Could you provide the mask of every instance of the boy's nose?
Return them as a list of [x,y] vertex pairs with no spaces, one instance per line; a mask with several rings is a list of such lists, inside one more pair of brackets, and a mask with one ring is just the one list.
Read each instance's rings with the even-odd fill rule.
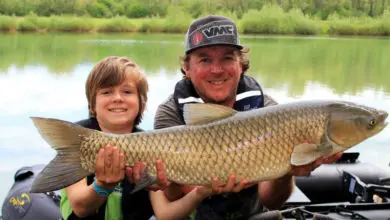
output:
[[121,92],[115,92],[113,98],[114,101],[121,101],[123,98],[121,94],[119,93]]

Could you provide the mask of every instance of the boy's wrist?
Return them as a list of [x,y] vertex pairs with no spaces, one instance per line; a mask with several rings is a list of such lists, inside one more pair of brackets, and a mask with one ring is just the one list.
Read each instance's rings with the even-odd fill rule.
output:
[[93,187],[95,192],[96,192],[98,196],[102,197],[106,197],[110,195],[114,190],[114,188],[109,188],[98,186],[102,184],[98,184],[96,180],[93,183]]

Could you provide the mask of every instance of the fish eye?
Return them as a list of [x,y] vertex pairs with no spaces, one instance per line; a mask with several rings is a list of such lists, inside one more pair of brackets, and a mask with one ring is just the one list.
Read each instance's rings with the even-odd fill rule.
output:
[[369,128],[373,128],[375,126],[376,122],[376,120],[375,119],[371,119],[368,126]]

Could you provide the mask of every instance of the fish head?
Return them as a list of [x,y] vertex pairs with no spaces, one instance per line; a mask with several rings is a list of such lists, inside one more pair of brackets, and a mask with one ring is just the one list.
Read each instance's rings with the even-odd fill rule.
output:
[[329,105],[330,115],[328,126],[328,131],[327,131],[329,139],[341,147],[347,149],[354,146],[367,139],[375,135],[380,132],[386,127],[388,123],[386,121],[388,114],[386,111],[380,110],[373,108],[348,102],[340,102]]

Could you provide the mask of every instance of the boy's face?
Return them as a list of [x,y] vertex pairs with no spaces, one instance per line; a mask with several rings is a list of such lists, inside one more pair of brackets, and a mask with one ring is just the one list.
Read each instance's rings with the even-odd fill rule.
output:
[[106,88],[102,88],[97,91],[95,108],[96,116],[97,120],[102,131],[107,132],[114,133],[118,133],[118,131],[125,132],[131,132],[133,128],[135,119],[140,111],[139,101],[139,97],[136,85],[136,80],[131,74],[127,73],[126,79],[119,85],[111,87]]
[[190,53],[189,65],[185,67],[186,77],[190,78],[199,96],[207,103],[214,103],[232,107],[235,101],[238,85],[242,71],[242,67],[237,50],[239,49],[229,46],[212,46],[208,47],[200,48]]

